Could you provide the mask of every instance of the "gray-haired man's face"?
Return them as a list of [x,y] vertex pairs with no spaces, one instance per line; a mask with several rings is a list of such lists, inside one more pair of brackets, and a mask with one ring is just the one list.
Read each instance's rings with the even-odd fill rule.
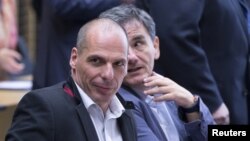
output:
[[124,80],[124,84],[129,85],[140,85],[143,81],[143,79],[151,75],[153,70],[154,64],[154,60],[159,58],[159,41],[157,36],[154,40],[151,39],[149,34],[148,32],[143,25],[137,21],[133,21],[128,23],[124,25],[124,27],[128,35],[129,43],[130,47],[129,48],[129,56],[128,73],[125,78]]

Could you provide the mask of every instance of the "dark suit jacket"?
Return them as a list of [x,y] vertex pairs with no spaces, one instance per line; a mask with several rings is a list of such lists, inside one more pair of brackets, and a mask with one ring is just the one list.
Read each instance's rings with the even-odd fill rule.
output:
[[[77,34],[80,28],[88,21],[98,16],[100,12],[117,5],[120,4],[120,0],[79,0],[75,1],[69,0],[36,0],[32,1],[38,10],[38,15],[40,16],[38,24],[37,37],[37,45],[35,65],[34,70],[34,74],[33,89],[35,89],[53,85],[64,80],[68,78],[70,71],[69,60],[72,47],[76,46],[76,42]],[[36,3],[40,4],[38,3],[42,4],[41,7],[37,7]]]
[[153,0],[140,0],[145,2],[143,6],[150,13],[156,22],[157,34],[160,38],[161,56],[156,65],[160,73],[172,79],[192,92],[200,95],[209,108],[212,113],[222,104],[223,100],[229,109],[231,121],[232,124],[247,124],[247,118],[246,88],[247,65],[249,46],[246,19],[244,12],[246,8],[241,0],[194,0],[190,1],[180,0],[165,0],[161,1]]
[[[50,87],[29,92],[24,97],[18,105],[14,115],[12,124],[10,128],[6,137],[6,141],[73,141],[98,141],[98,137],[91,119],[78,93],[77,89],[74,84],[65,83],[61,83],[54,86]],[[136,141],[136,131],[133,119],[130,111],[126,109],[126,110],[118,120],[118,124],[124,141]]]
[[[135,107],[133,111],[138,134],[138,141],[166,141],[168,140],[165,135],[160,125],[149,106],[138,94],[131,90],[124,87],[119,90],[120,95],[126,100],[129,101],[133,102]],[[207,140],[208,132],[208,125],[210,124],[214,124],[213,118],[206,105],[200,100],[199,104],[201,116],[201,120],[199,120],[192,122],[188,123],[181,119],[185,119],[178,115],[182,115],[176,104],[172,101],[170,102],[166,102],[166,106],[170,109],[169,112],[171,116],[178,131],[180,137],[180,141],[205,141]]]

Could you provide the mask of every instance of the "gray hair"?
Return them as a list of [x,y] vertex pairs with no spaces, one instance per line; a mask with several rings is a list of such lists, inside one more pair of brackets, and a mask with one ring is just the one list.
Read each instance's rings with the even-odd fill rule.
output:
[[155,27],[155,23],[150,15],[146,12],[145,11],[134,6],[132,5],[124,4],[110,9],[103,12],[98,16],[101,18],[107,18],[111,19],[116,22],[123,26],[128,23],[135,20],[143,24],[149,34],[152,40],[154,38],[156,34]]

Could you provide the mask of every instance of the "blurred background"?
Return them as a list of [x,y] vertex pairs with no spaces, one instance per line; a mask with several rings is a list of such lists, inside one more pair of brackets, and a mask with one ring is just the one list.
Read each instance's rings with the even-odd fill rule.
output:
[[29,54],[32,61],[34,61],[34,58],[36,46],[36,18],[34,10],[32,6],[32,0],[18,0],[17,3],[18,18],[19,34],[24,37],[25,40],[27,44],[27,46],[29,50]]

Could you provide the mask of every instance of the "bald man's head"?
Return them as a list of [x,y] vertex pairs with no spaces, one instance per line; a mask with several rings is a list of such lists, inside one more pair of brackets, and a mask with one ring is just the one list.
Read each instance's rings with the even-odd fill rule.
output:
[[79,51],[80,54],[81,52],[84,48],[88,47],[88,42],[92,39],[98,35],[102,35],[106,36],[112,33],[113,32],[121,32],[122,35],[123,33],[127,40],[127,36],[125,31],[123,27],[122,27],[118,24],[112,20],[107,18],[97,18],[99,19],[95,19],[87,23],[83,26],[81,28],[79,32],[78,31],[77,43],[76,45]]

